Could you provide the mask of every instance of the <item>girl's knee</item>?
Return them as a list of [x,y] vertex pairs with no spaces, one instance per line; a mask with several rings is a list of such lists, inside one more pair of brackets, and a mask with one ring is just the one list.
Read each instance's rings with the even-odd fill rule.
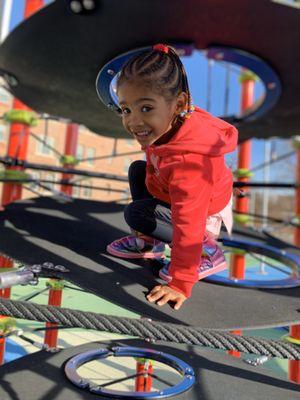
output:
[[132,226],[136,224],[135,223],[137,217],[137,213],[136,206],[135,202],[131,202],[125,207],[124,212],[124,218],[127,224],[132,228],[135,228]]
[[124,210],[124,218],[126,222],[131,228],[135,230],[140,230],[143,225],[144,227],[146,214],[145,213],[145,206],[143,202],[139,201],[133,201],[126,206]]
[[142,160],[136,160],[132,162],[129,167],[128,172],[129,177],[132,176],[134,176],[141,173],[141,172],[146,170],[146,162]]

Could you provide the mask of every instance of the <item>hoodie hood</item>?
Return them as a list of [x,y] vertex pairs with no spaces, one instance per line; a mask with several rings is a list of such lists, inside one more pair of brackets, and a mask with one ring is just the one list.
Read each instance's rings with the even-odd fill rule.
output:
[[151,145],[154,149],[156,155],[166,156],[176,154],[182,154],[186,152],[196,153],[211,156],[219,156],[234,151],[237,145],[238,133],[235,127],[224,121],[197,107],[196,107],[190,117],[184,123],[168,143],[160,145]]

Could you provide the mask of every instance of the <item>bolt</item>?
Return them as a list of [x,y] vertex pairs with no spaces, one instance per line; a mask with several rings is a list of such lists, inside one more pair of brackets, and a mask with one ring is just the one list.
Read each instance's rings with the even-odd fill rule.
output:
[[109,75],[114,75],[115,73],[112,69],[108,69],[107,72]]
[[95,8],[95,4],[93,0],[83,0],[83,5],[85,9],[90,11],[94,9]]
[[71,1],[70,6],[71,10],[75,13],[80,13],[82,10],[82,6],[80,2],[78,1]]

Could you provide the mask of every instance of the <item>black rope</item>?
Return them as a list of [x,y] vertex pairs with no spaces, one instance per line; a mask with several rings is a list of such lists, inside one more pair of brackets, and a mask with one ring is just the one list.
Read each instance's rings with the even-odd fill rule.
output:
[[143,151],[139,150],[141,151],[130,151],[127,153],[126,153],[108,154],[108,155],[96,157],[86,158],[80,158],[79,160],[80,162],[87,161],[104,160],[107,158],[113,158],[118,157],[131,156],[137,154],[141,154],[145,152]]
[[7,157],[0,157],[0,163],[9,166],[22,166],[20,167],[36,170],[50,171],[53,172],[70,174],[75,175],[79,175],[98,178],[128,182],[127,176],[124,176],[106,173],[101,173],[83,170],[68,168],[59,167],[45,164],[32,163],[25,161],[19,160],[14,158],[14,159]]
[[300,224],[297,223],[290,220],[285,220],[273,217],[267,216],[260,214],[248,212],[246,213],[237,210],[233,210],[233,213],[238,214],[248,215],[248,216],[259,219],[263,219],[267,220],[271,222],[277,223],[285,225],[290,225],[295,227],[299,227],[300,225]]
[[113,192],[122,193],[126,192],[124,188],[124,190],[120,189],[115,189],[104,187],[95,186],[78,183],[71,182],[68,180],[60,180],[56,181],[44,179],[36,179],[32,178],[26,179],[15,179],[5,178],[1,179],[0,177],[0,182],[11,183],[23,183],[25,184],[30,183],[34,183],[38,185],[47,190],[52,191],[52,187],[42,184],[48,184],[63,185],[75,187],[86,188],[104,191],[108,191],[109,190]]
[[289,188],[293,189],[298,188],[300,187],[300,183],[293,183],[273,182],[267,182],[269,183],[261,182],[239,182],[237,181],[233,183],[233,187],[258,187],[267,188]]
[[2,315],[44,322],[50,322],[68,326],[105,331],[112,333],[116,333],[139,337],[149,341],[155,340],[204,346],[224,350],[234,350],[242,352],[294,360],[300,360],[300,347],[290,343],[259,338],[248,337],[244,337],[228,333],[184,326],[157,322],[145,319],[136,319],[110,316],[89,312],[85,312],[51,306],[42,306],[37,304],[11,300],[0,298],[0,314]]

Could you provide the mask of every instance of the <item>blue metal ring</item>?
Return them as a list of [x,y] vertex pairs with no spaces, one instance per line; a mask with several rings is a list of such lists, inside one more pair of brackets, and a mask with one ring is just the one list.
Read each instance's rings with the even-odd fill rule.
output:
[[237,49],[225,47],[210,47],[207,52],[207,58],[220,61],[224,61],[236,64],[246,68],[255,73],[262,81],[265,87],[265,96],[262,103],[252,112],[246,115],[241,115],[241,120],[246,121],[250,121],[259,118],[273,108],[278,101],[281,94],[281,83],[279,77],[271,67],[263,60],[245,51]]
[[[265,87],[265,96],[261,104],[251,113],[242,115],[239,119],[250,121],[260,117],[274,107],[278,100],[281,94],[281,83],[278,76],[272,68],[265,62],[259,58],[249,53],[238,49],[221,47],[212,47],[207,50],[207,58],[222,61],[230,62],[246,68],[255,73],[261,80]],[[111,85],[112,81],[120,71],[122,67],[128,59],[138,54],[152,49],[148,46],[124,53],[108,62],[100,71],[96,79],[96,90],[99,97],[104,104],[109,108],[115,111],[119,110],[116,94],[112,90]],[[193,50],[193,45],[182,45],[178,44],[173,46],[179,51],[183,51],[184,55],[191,54]]]
[[283,289],[296,287],[300,286],[300,257],[294,254],[289,253],[283,250],[280,250],[274,247],[255,242],[251,242],[239,240],[224,239],[222,241],[224,246],[240,249],[272,258],[285,264],[291,268],[291,277],[285,279],[263,280],[244,279],[242,280],[233,279],[229,277],[225,277],[218,274],[215,274],[205,278],[203,280],[214,283],[218,283],[231,286],[265,289]]
[[[73,384],[82,389],[88,389],[90,392],[113,398],[123,398],[128,399],[132,398],[137,399],[161,399],[174,396],[186,391],[194,385],[195,381],[195,374],[193,368],[181,360],[171,355],[151,349],[142,349],[135,347],[125,346],[127,347],[115,347],[109,350],[105,349],[98,349],[85,352],[75,356],[68,361],[65,366],[65,373],[67,377]],[[77,373],[77,369],[84,364],[91,361],[106,358],[110,356],[121,357],[133,357],[149,359],[158,361],[173,368],[181,374],[183,378],[178,384],[164,390],[149,392],[134,392],[114,391],[98,386],[93,386],[89,380],[83,378]]]

